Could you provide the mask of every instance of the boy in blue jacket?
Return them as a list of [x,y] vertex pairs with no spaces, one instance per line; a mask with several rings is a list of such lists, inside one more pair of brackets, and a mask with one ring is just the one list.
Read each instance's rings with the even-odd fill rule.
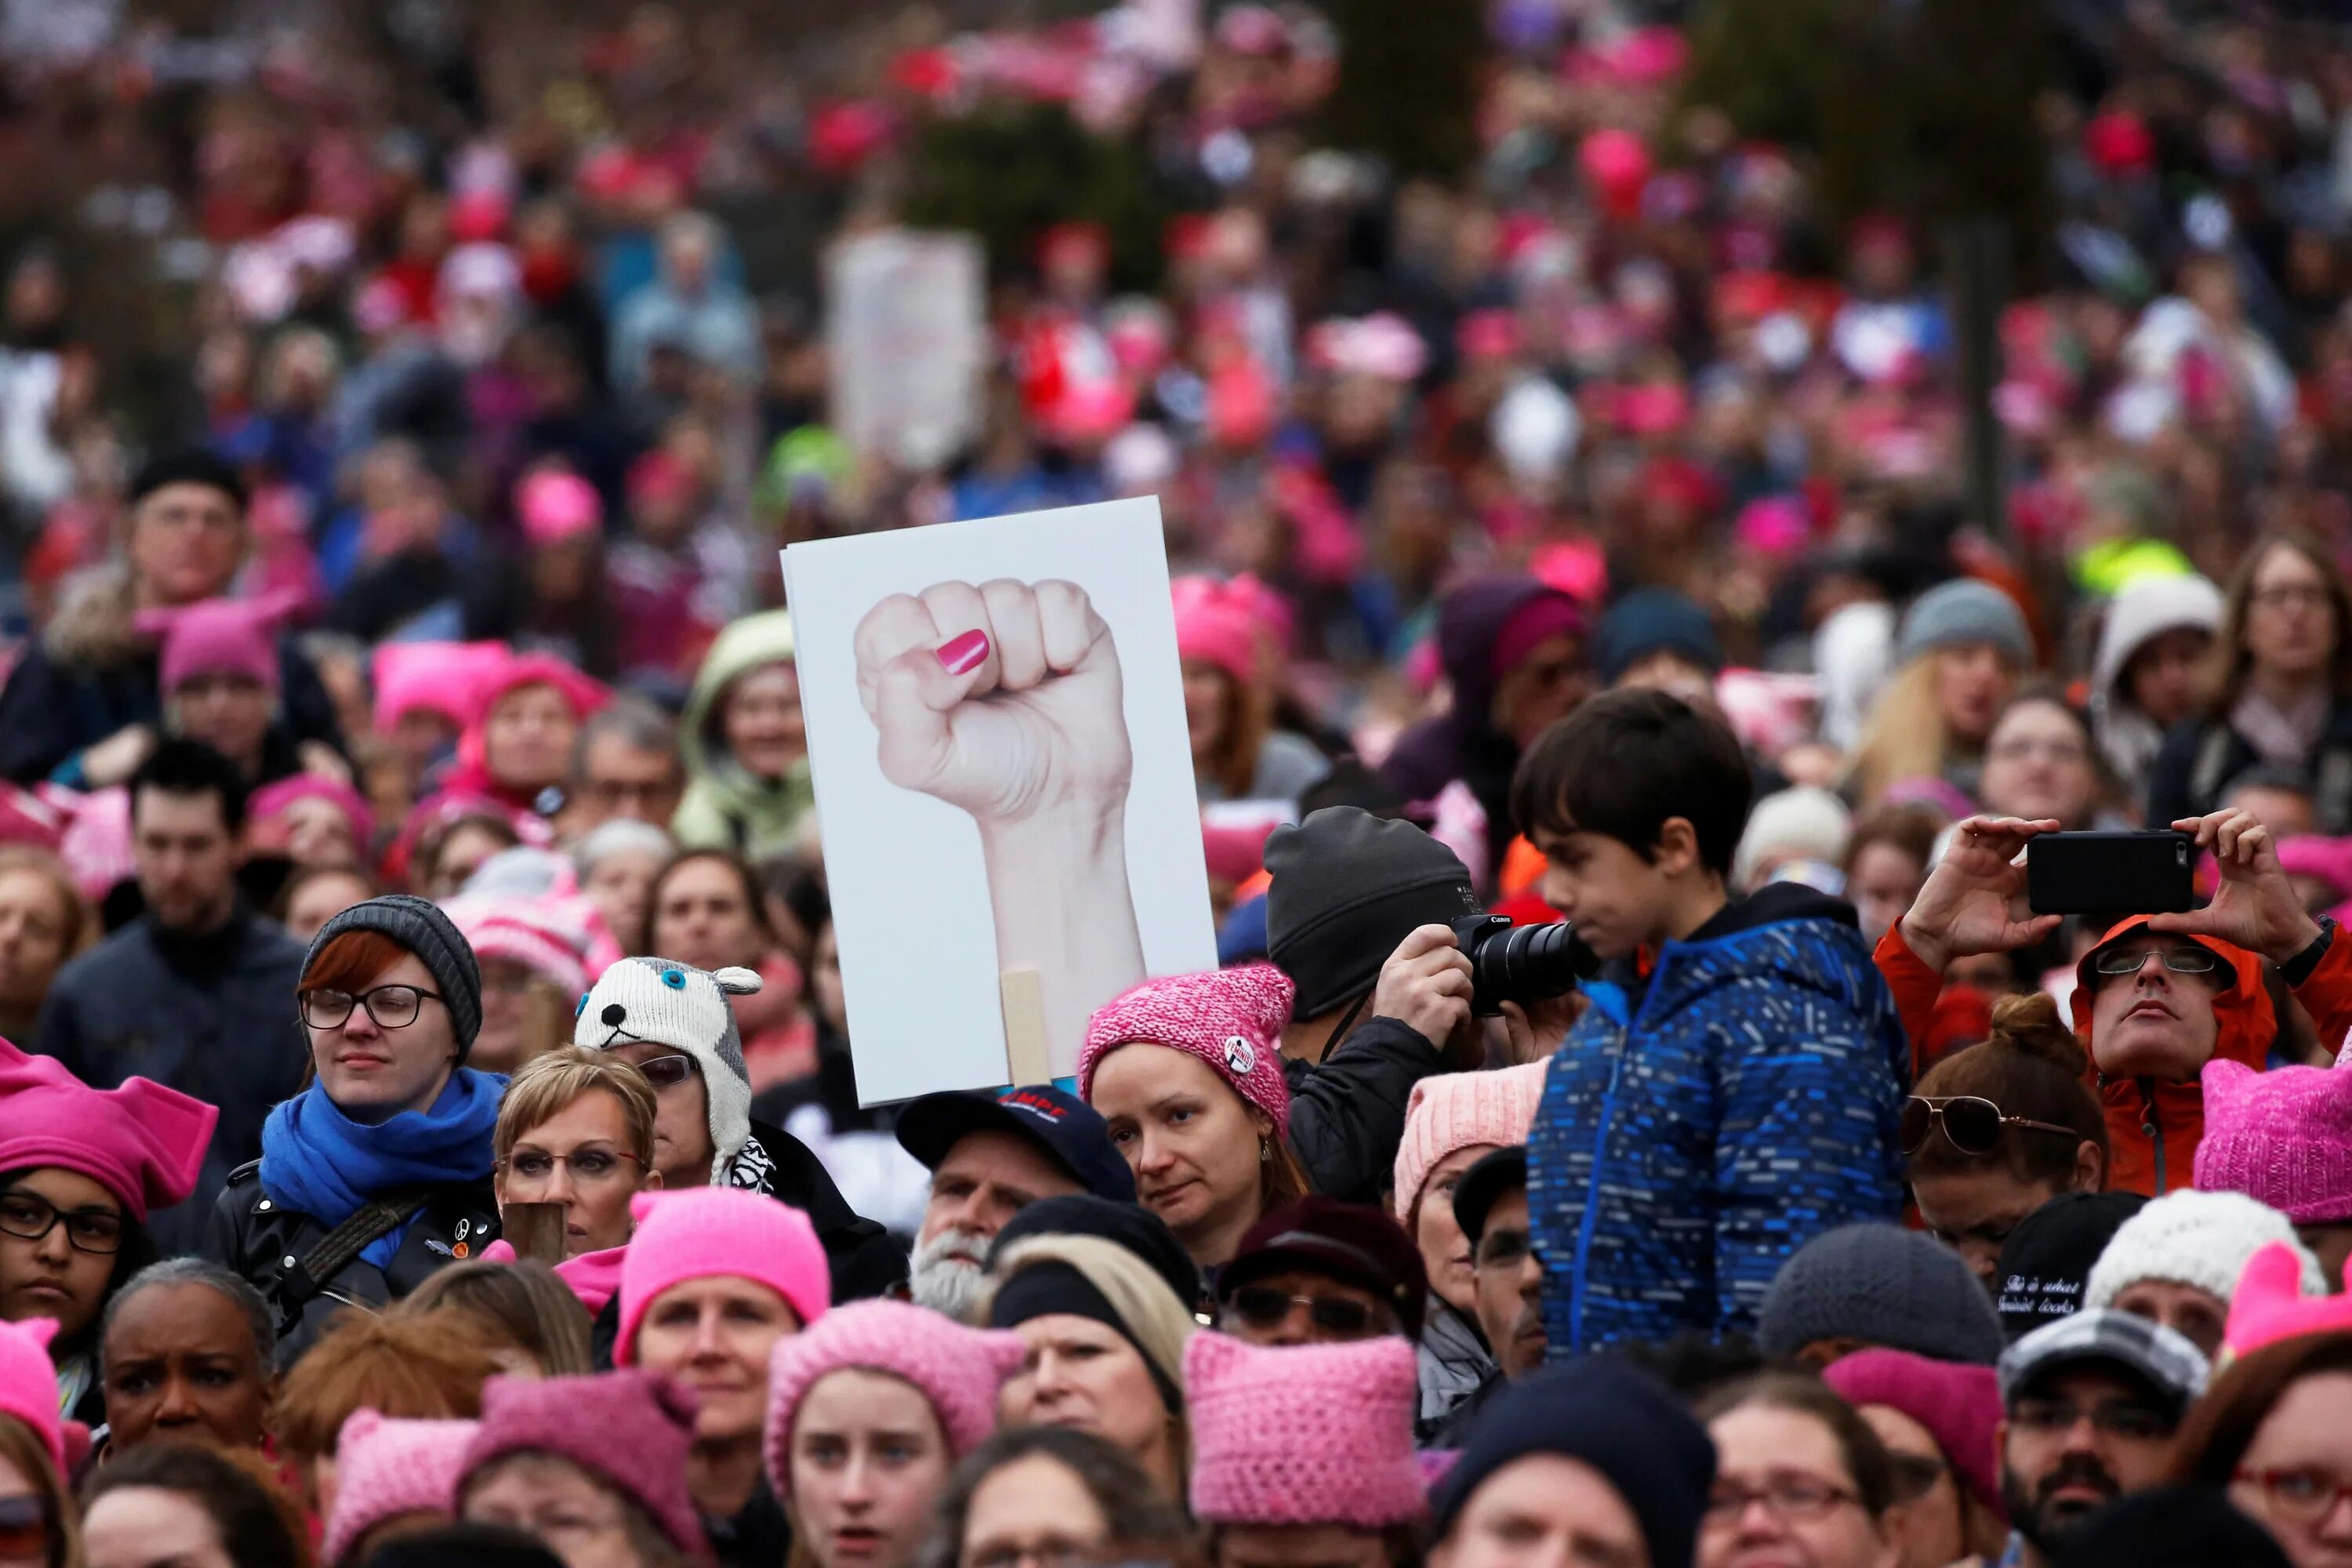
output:
[[1528,1151],[1531,1240],[1542,1257],[1549,1355],[1565,1360],[1619,1342],[1665,1339],[1681,1331],[1752,1331],[1767,1285],[1789,1256],[1815,1235],[1857,1220],[1897,1218],[1902,1191],[1895,1128],[1907,1079],[1907,1049],[1895,1010],[1847,904],[1796,884],[1770,885],[1738,901],[1727,897],[1727,876],[1750,804],[1749,769],[1726,723],[1664,692],[1629,689],[1589,700],[1532,745],[1513,782],[1513,813],[1549,862],[1541,890],[1608,965],[1587,1010],[1552,1059]]

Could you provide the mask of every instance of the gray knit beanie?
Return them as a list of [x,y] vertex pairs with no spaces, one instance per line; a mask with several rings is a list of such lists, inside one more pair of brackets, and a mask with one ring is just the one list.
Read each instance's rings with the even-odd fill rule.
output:
[[1986,642],[2001,649],[2021,668],[2034,663],[2032,644],[2024,619],[2015,602],[1997,588],[1978,580],[1962,578],[1941,584],[1916,599],[1901,620],[1896,647],[1897,663],[1906,664],[1924,654],[1942,648]]
[[450,1016],[462,1065],[477,1037],[481,1021],[481,984],[476,954],[467,938],[437,906],[414,895],[396,893],[371,898],[335,915],[321,927],[310,943],[303,967],[306,975],[326,943],[345,931],[362,931],[383,934],[417,957],[426,968]]
[[1851,1339],[1873,1348],[1897,1349],[1947,1363],[1992,1365],[2006,1343],[1999,1315],[1981,1283],[1957,1253],[1925,1236],[1890,1224],[1867,1223],[1841,1227],[1814,1237],[1786,1262],[1766,1293],[1759,1321],[1758,1342],[1769,1354],[1792,1355],[1819,1340]]

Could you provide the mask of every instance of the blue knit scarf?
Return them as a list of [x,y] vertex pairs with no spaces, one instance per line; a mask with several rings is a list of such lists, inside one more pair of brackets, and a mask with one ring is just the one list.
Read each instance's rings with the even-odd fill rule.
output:
[[[492,1133],[506,1078],[461,1067],[427,1111],[404,1111],[374,1125],[353,1121],[336,1107],[318,1082],[271,1111],[265,1123],[259,1180],[266,1194],[283,1209],[307,1215],[331,1231],[368,1202],[400,1189],[474,1183],[488,1175],[493,1165]],[[365,1247],[360,1257],[381,1269],[389,1267],[409,1227],[404,1224]]]

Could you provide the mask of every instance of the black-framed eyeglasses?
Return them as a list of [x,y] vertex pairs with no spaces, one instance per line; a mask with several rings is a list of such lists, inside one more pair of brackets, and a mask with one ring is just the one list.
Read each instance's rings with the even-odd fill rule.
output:
[[639,1071],[657,1091],[677,1087],[698,1073],[698,1065],[692,1057],[680,1053],[669,1053],[649,1058],[636,1065]]
[[95,1208],[62,1210],[33,1192],[17,1189],[0,1194],[0,1233],[35,1242],[46,1237],[61,1220],[66,1226],[68,1243],[76,1250],[95,1255],[110,1255],[120,1251],[125,1221],[118,1211]]
[[1231,1313],[1241,1321],[1263,1331],[1281,1324],[1296,1308],[1307,1308],[1310,1322],[1320,1331],[1339,1339],[1361,1339],[1383,1331],[1375,1323],[1373,1310],[1367,1303],[1345,1297],[1296,1295],[1266,1286],[1244,1286],[1234,1291],[1227,1304]]
[[1941,1458],[1931,1455],[1889,1451],[1894,1500],[1898,1504],[1915,1501],[1927,1495],[1948,1473],[1948,1468]]
[[1927,1098],[1908,1096],[1898,1121],[1898,1147],[1906,1157],[1917,1153],[1939,1124],[1948,1141],[1961,1152],[1972,1155],[1989,1155],[1999,1149],[2002,1129],[2011,1126],[2080,1139],[2082,1135],[2075,1128],[2004,1114],[1996,1102],[1980,1097],[1966,1096]]
[[2206,974],[2219,968],[2219,956],[2210,949],[2196,943],[2183,943],[2157,950],[2141,947],[2120,947],[2102,952],[2094,958],[2093,968],[2097,976],[2112,978],[2136,974],[2142,969],[2151,950],[2159,953],[2164,967],[2171,973],[2186,974]]
[[305,991],[299,996],[302,1021],[312,1028],[331,1029],[345,1025],[355,1007],[362,1007],[377,1026],[389,1029],[404,1027],[415,1023],[425,999],[442,1000],[439,994],[409,984],[386,984],[358,994],[331,988]]
[[1709,1496],[1704,1520],[1708,1526],[1727,1525],[1738,1521],[1751,1504],[1760,1502],[1782,1521],[1798,1522],[1819,1521],[1842,1505],[1860,1502],[1859,1493],[1822,1478],[1796,1472],[1769,1474],[1759,1485],[1749,1486],[1735,1481],[1719,1481]]

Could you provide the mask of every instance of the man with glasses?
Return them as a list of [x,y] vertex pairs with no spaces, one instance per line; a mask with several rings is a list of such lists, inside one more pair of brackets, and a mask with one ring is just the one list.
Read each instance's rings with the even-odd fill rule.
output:
[[1418,1342],[1427,1298],[1426,1274],[1418,1250],[1393,1220],[1378,1209],[1311,1195],[1265,1215],[1244,1237],[1216,1282],[1217,1326],[1224,1332],[1260,1346],[1291,1346],[1352,1342],[1392,1334]]
[[[2210,903],[2183,913],[2132,914],[2114,924],[2077,965],[2073,1018],[2094,1060],[2111,1151],[2109,1187],[2152,1195],[2191,1184],[2193,1156],[2203,1130],[2202,1068],[2208,1061],[2229,1060],[2263,1069],[2281,1029],[2263,968],[2267,960],[2313,1018],[2321,1041],[2341,1040],[2352,1026],[2352,948],[2338,940],[2333,920],[2311,918],[2280,866],[2272,834],[2243,810],[2227,810],[2172,825],[2214,858],[2219,881]],[[2059,823],[1981,816],[1964,821],[1912,907],[1881,941],[1874,958],[1891,986],[1913,1041],[1926,1037],[1945,970],[1958,958],[2023,948],[2055,932],[2061,917],[2023,915],[2026,846]]]
[[2191,1343],[2169,1329],[2112,1309],[2092,1308],[2034,1331],[2009,1348],[1998,1366],[2004,1416],[1997,1436],[2004,1501],[2015,1531],[2000,1568],[2049,1568],[2069,1540],[2091,1515],[2121,1497],[2159,1486],[2170,1471],[2179,1426],[2208,1381],[2208,1363]]
[[1509,1145],[1484,1155],[1463,1174],[1453,1195],[1453,1212],[1472,1250],[1475,1316],[1498,1369],[1441,1422],[1418,1433],[1425,1448],[1458,1448],[1481,1412],[1508,1384],[1529,1377],[1541,1367],[1549,1346],[1542,1307],[1543,1262],[1532,1241],[1528,1204],[1528,1160],[1525,1147]]
[[150,1233],[163,1255],[194,1250],[206,1215],[232,1170],[260,1156],[263,1122],[272,1106],[299,1091],[308,1049],[293,1000],[303,970],[304,946],[243,902],[235,879],[247,796],[235,764],[202,743],[175,739],[163,742],[131,779],[132,852],[144,912],[58,973],[31,1044],[33,1051],[58,1059],[83,1082],[102,1089],[142,1076],[221,1108],[220,1118],[193,1199],[150,1217]]
[[630,819],[667,830],[682,799],[687,778],[675,722],[643,703],[622,699],[582,724],[574,749],[561,822],[567,842],[575,841],[608,821]]

